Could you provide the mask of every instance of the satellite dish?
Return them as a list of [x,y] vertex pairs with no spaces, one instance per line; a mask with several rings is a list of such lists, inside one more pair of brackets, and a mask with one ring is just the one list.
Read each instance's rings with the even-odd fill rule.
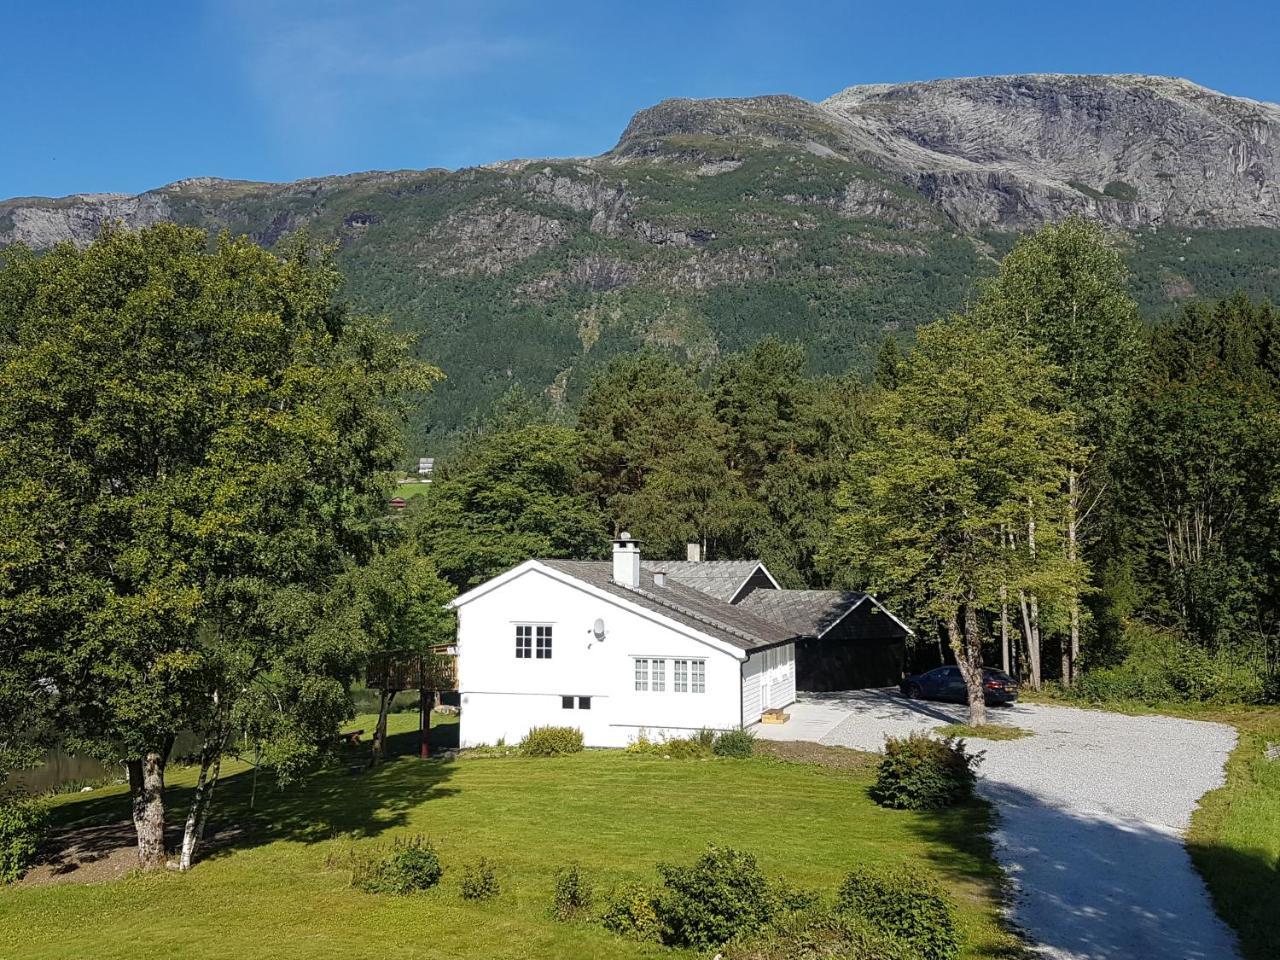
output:
[[595,637],[598,641],[602,641],[605,636],[605,625],[603,619],[598,618],[593,622],[592,631]]

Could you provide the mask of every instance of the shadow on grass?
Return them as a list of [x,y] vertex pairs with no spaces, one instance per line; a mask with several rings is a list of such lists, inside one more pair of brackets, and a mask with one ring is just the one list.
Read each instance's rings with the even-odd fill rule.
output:
[[[931,842],[931,858],[949,872],[972,872],[973,856],[989,862],[991,849],[1008,876],[1013,925],[1033,940],[1070,956],[1102,960],[1148,960],[1162,957],[1183,960],[1229,960],[1236,955],[1234,933],[1215,913],[1207,891],[1180,836],[1172,830],[1144,823],[1062,809],[1023,789],[984,781],[981,794],[995,806],[994,818],[978,803],[930,814],[917,814],[916,832]],[[1237,871],[1241,882],[1257,891],[1276,888],[1276,871],[1260,858],[1254,860],[1231,850],[1193,851],[1197,857],[1220,858],[1220,868]],[[1258,932],[1273,937],[1276,921],[1258,916]],[[1250,960],[1275,954],[1247,951]],[[1000,871],[991,869],[990,880],[1001,884]],[[1266,899],[1259,897],[1254,902],[1261,908]],[[1270,940],[1266,948],[1273,951],[1276,941]]]
[[[212,841],[199,859],[209,861],[236,850],[282,840],[318,842],[343,834],[371,837],[407,824],[410,811],[430,799],[455,793],[447,784],[454,770],[454,761],[446,759],[418,760],[419,734],[416,730],[388,736],[385,763],[368,769],[369,743],[340,746],[308,775],[282,786],[268,770],[259,770],[256,780],[252,768],[221,777],[217,786],[206,834]],[[76,842],[96,832],[118,844],[135,842],[128,820],[131,802],[126,790],[69,802],[55,809],[56,821],[63,835]],[[193,786],[170,783],[165,792],[168,846],[176,847],[193,794]],[[458,724],[442,724],[431,729],[432,755],[458,747]],[[90,851],[88,862],[101,851]]]

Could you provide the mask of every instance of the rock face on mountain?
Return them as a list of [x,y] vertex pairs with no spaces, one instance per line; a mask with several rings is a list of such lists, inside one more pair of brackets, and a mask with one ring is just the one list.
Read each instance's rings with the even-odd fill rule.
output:
[[1135,294],[1150,314],[1190,296],[1225,294],[1240,285],[1255,295],[1280,295],[1280,107],[1208,91],[1187,81],[1154,77],[1032,75],[854,86],[818,104],[790,96],[666,101],[636,114],[613,149],[593,159],[505,161],[473,169],[376,172],[277,184],[194,178],[141,194],[0,201],[0,246],[20,241],[41,250],[62,241],[89,243],[109,220],[137,227],[164,220],[246,235],[268,247],[299,227],[336,242],[354,306],[387,314],[402,328],[421,334],[421,350],[450,374],[422,419],[451,429],[516,383],[569,403],[597,366],[618,353],[651,345],[702,362],[771,333],[803,342],[816,371],[865,367],[886,332],[906,331],[960,306],[1022,231],[1074,213],[1117,227],[1133,269]]

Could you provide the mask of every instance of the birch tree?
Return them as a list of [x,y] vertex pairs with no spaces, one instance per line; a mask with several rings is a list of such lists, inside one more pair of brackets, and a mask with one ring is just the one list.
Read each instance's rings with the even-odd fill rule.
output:
[[[987,322],[1008,327],[1042,348],[1053,367],[1065,406],[1073,413],[1080,440],[1074,458],[1066,464],[1062,481],[1066,492],[1062,522],[1064,560],[1069,564],[1079,563],[1085,545],[1102,518],[1114,483],[1115,459],[1129,424],[1144,355],[1138,308],[1127,288],[1128,274],[1116,243],[1097,225],[1073,217],[1020,240],[1002,262],[998,276],[986,285],[975,312]],[[1081,603],[1078,589],[1067,598],[1068,640],[1063,646],[1062,681],[1071,683],[1081,663]],[[1039,634],[1040,626],[1031,609],[1039,605],[1034,595],[1028,602],[1026,630]],[[1039,549],[1049,545],[1041,535]]]
[[245,240],[219,239],[213,249],[201,231],[161,225],[136,233],[110,229],[84,251],[66,244],[38,258],[20,248],[7,252],[0,270],[0,530],[0,632],[24,643],[33,700],[55,712],[68,744],[127,767],[141,868],[165,865],[165,772],[175,735],[189,729],[201,737],[200,769],[179,862],[193,862],[225,752],[237,725],[252,724],[284,776],[305,767],[349,712],[348,684],[364,653],[359,624],[331,601],[336,577],[367,561],[385,534],[389,469],[399,454],[404,390],[427,387],[439,372],[411,362],[404,342],[378,325],[349,317],[334,300],[340,279],[327,254],[299,238],[274,255]]
[[923,327],[916,347],[901,366],[898,388],[882,393],[871,413],[872,435],[866,449],[852,456],[850,472],[838,495],[838,509],[827,559],[847,569],[852,580],[894,597],[943,630],[966,683],[971,723],[985,721],[983,678],[985,624],[1000,612],[1002,586],[1032,580],[1037,574],[1034,559],[1025,549],[1010,549],[1003,531],[1026,522],[1028,503],[1037,508],[1060,497],[1060,472],[1075,454],[1071,416],[1061,410],[1055,371],[1039,348],[966,316]]

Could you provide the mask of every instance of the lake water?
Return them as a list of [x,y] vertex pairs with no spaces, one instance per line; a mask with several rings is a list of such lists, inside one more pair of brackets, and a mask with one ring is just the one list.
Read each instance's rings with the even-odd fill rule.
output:
[[[10,783],[22,791],[33,794],[45,793],[78,782],[96,785],[105,780],[127,780],[127,773],[123,764],[110,765],[89,757],[74,755],[60,747],[47,752],[41,764],[32,768],[15,771],[10,778]],[[177,736],[170,758],[188,755],[200,749],[199,739],[189,731]]]

